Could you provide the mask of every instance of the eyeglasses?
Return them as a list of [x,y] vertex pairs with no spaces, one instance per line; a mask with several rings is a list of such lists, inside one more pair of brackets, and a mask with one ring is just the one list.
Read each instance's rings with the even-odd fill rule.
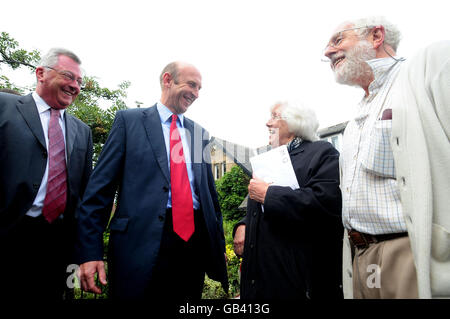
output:
[[[353,30],[362,29],[372,28],[374,26],[361,26],[363,27],[359,27],[344,29],[337,32],[331,37],[329,42],[327,44],[323,50],[323,54],[329,47],[336,48],[334,49],[339,48],[343,41],[346,39],[345,32]],[[321,59],[322,62],[330,62],[329,58],[326,57]]]
[[288,117],[284,117],[278,114],[271,114],[271,115],[270,119],[273,120],[286,120],[287,118]]
[[67,70],[59,70],[55,68],[48,66],[43,66],[46,68],[53,70],[59,74],[64,78],[69,81],[76,81],[81,89],[84,83],[82,78],[80,77],[77,78],[73,73]]

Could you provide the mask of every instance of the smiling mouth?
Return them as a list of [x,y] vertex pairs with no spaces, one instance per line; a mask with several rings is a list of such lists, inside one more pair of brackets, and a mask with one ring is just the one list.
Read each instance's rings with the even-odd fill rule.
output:
[[75,95],[75,92],[72,92],[68,90],[64,89],[62,89],[63,93],[64,93],[69,96],[72,97]]
[[333,59],[332,64],[333,69],[335,69],[338,65],[339,63],[345,59],[345,56],[341,56],[343,57],[339,57],[335,59]]
[[184,96],[185,100],[190,104],[192,104],[195,100],[195,99],[190,97]]

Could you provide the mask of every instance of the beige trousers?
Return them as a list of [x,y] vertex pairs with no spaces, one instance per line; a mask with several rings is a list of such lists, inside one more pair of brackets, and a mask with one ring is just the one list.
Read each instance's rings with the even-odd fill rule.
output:
[[371,244],[366,248],[356,248],[353,263],[353,295],[355,299],[403,299],[418,298],[417,279],[416,270],[410,245],[409,237],[405,236],[400,238],[384,241],[379,243]]

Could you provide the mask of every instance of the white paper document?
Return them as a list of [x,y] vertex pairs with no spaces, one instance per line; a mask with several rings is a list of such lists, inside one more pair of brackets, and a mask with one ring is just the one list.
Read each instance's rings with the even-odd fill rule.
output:
[[272,185],[284,186],[288,186],[294,189],[298,189],[299,186],[286,145],[284,145],[250,158],[250,161],[254,176],[263,180],[268,183],[272,183]]

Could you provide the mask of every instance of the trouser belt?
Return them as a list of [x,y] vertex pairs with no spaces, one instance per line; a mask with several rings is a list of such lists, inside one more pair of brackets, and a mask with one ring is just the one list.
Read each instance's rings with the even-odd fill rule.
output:
[[407,236],[408,234],[407,232],[387,234],[377,235],[372,235],[359,232],[355,230],[352,230],[348,231],[348,236],[350,241],[355,247],[360,248],[365,248],[369,246],[370,244],[377,243],[384,241],[398,238]]

